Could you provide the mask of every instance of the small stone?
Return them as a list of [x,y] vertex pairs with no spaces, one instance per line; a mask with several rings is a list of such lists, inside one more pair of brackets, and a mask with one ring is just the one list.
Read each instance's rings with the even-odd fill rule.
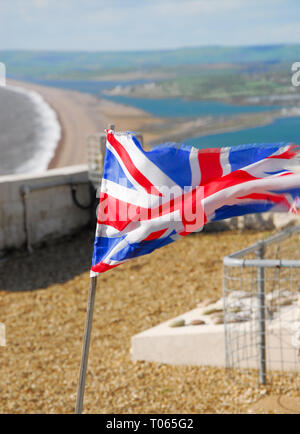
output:
[[185,320],[183,319],[179,319],[181,320],[176,320],[170,323],[169,326],[170,327],[180,327],[185,326]]
[[191,321],[190,324],[191,325],[195,325],[193,326],[198,325],[202,325],[206,324],[205,321],[204,321],[200,319],[195,319]]
[[217,315],[213,317],[212,320],[213,324],[223,324],[224,322],[224,316],[222,315]]
[[203,310],[203,315],[209,315],[217,313],[219,313],[223,312],[223,309],[219,307],[214,306],[212,307],[208,307],[207,309]]
[[293,301],[297,301],[298,297],[297,293],[293,292],[292,291],[283,289],[284,290],[275,290],[272,292],[266,295],[266,299],[271,302],[271,304],[285,305],[285,303],[291,304]]
[[227,312],[237,313],[241,311],[242,310],[240,306],[229,306],[227,310],[229,311]]
[[219,317],[223,317],[224,315],[223,311],[221,312],[216,312],[212,314],[211,315],[211,319],[217,318]]
[[294,300],[292,297],[283,297],[281,298],[276,298],[270,301],[270,305],[273,306],[287,306],[292,304]]
[[226,316],[226,323],[236,323],[248,321],[251,319],[250,313],[246,311],[242,311],[244,312],[236,313],[230,313],[227,315]]
[[238,323],[246,321],[247,320],[242,317],[235,316],[237,317],[232,317],[227,319],[226,321],[228,324],[231,323]]

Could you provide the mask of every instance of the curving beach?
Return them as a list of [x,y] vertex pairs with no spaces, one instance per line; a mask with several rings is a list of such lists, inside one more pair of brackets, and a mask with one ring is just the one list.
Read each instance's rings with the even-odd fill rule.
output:
[[[50,106],[55,110],[57,118],[61,126],[61,138],[57,146],[54,157],[50,160],[48,169],[86,163],[87,157],[86,141],[88,136],[93,133],[102,132],[111,124],[115,124],[118,130],[139,130],[141,126],[156,121],[152,116],[141,110],[131,107],[119,104],[87,94],[80,92],[45,86],[35,84],[21,81],[9,80],[8,85],[19,87],[39,93]],[[151,140],[151,133],[146,133],[145,140]]]
[[282,118],[290,116],[299,116],[299,109],[294,113],[292,108],[284,111],[280,109],[273,111],[267,111],[263,113],[242,113],[231,116],[205,116],[189,118],[169,118],[157,117],[138,108],[118,103],[86,93],[13,80],[9,80],[8,84],[25,90],[37,92],[53,109],[60,124],[61,136],[53,157],[49,160],[48,169],[87,163],[87,138],[90,134],[102,132],[111,124],[115,125],[117,130],[126,130],[140,132],[143,136],[143,144],[146,149],[155,144],[170,141],[184,142],[188,138],[198,138],[221,133],[230,132],[272,124],[276,118]]

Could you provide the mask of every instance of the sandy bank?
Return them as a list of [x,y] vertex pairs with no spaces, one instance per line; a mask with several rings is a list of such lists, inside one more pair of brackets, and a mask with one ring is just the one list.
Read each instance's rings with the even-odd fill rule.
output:
[[[49,165],[49,168],[61,167],[85,163],[87,162],[87,155],[86,140],[89,135],[98,132],[103,132],[108,125],[114,124],[118,130],[132,130],[137,131],[142,125],[150,123],[155,120],[149,115],[141,110],[112,102],[107,100],[98,98],[92,95],[70,90],[61,89],[13,80],[9,80],[9,84],[38,92],[56,112],[62,131],[62,137],[57,147],[55,155]],[[145,141],[153,139],[150,132],[145,134]]]

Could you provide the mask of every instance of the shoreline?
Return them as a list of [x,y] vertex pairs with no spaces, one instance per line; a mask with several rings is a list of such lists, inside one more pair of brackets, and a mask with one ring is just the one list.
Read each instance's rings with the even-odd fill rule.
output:
[[[241,131],[241,130],[261,127],[272,124],[277,118],[281,118],[280,114],[270,116],[270,113],[267,113],[263,122],[251,122],[251,118],[249,123],[245,122],[241,124],[240,121],[239,123],[240,118],[238,114],[234,119],[234,123],[238,123],[238,125],[232,125],[226,126],[226,120],[224,127],[221,120],[220,124],[222,124],[218,127],[215,126],[219,123],[216,121],[214,122],[214,126],[211,130],[210,125],[206,125],[206,129],[204,126],[204,130],[199,128],[200,129],[195,128],[195,131],[187,137],[185,131],[177,133],[171,136],[171,140],[177,141],[181,141],[187,139],[200,138],[218,134],[224,134],[222,133]],[[252,116],[248,115],[248,118]],[[228,123],[230,123],[230,119]],[[152,144],[155,145],[155,143]]]
[[280,118],[300,115],[300,113],[283,113],[282,110],[260,113],[242,114],[226,117],[222,116],[218,117],[209,116],[192,119],[180,118],[162,118],[156,117],[140,109],[111,101],[89,94],[77,91],[52,87],[14,80],[8,80],[9,85],[20,87],[28,91],[34,91],[38,93],[55,113],[59,124],[61,133],[53,155],[48,163],[47,170],[62,167],[79,164],[86,164],[88,159],[87,150],[87,137],[92,134],[102,132],[111,124],[115,124],[118,130],[131,130],[143,135],[145,150],[149,150],[157,144],[171,141],[180,142],[189,139],[230,132],[238,131],[249,128],[254,128],[271,124],[275,119]]
[[65,135],[64,126],[61,120],[59,112],[51,105],[47,102],[50,106],[55,111],[58,123],[59,123],[61,132],[61,135],[59,140],[54,151],[54,154],[50,161],[49,161],[47,169],[48,170],[56,168],[59,163],[59,159],[63,151],[65,143]]
[[57,145],[61,139],[62,126],[58,119],[58,114],[54,107],[46,101],[42,94],[31,88],[29,89],[23,87],[17,82],[9,82],[7,84],[7,91],[13,93],[22,95],[29,100],[31,105],[30,109],[35,115],[34,121],[39,128],[35,127],[34,132],[38,138],[36,141],[34,149],[23,162],[17,162],[17,166],[13,169],[14,173],[27,173],[36,172],[36,167],[40,166],[42,171],[47,170],[50,161],[54,156]]
[[[55,148],[54,154],[48,163],[48,169],[80,164],[86,164],[88,160],[87,149],[87,137],[92,134],[102,132],[111,124],[115,124],[119,130],[125,129],[128,130],[139,131],[141,126],[146,123],[155,122],[155,118],[143,111],[138,109],[109,101],[92,95],[77,91],[39,85],[32,83],[13,80],[8,80],[9,85],[22,88],[26,91],[32,91],[37,92],[55,113],[61,130],[61,135]],[[151,134],[146,134],[146,136],[151,138]]]
[[[281,109],[274,111],[261,113],[241,114],[233,116],[228,116],[228,118],[220,116],[219,119],[216,117],[198,118],[188,121],[177,122],[179,125],[176,131],[170,131],[170,134],[159,137],[159,140],[167,141],[182,142],[187,139],[195,139],[217,135],[229,132],[234,132],[262,127],[273,124],[277,119],[281,119],[300,116],[300,108],[298,107],[288,109]],[[157,140],[150,142],[150,146],[154,146],[158,144]],[[200,126],[198,122],[202,120],[202,124]],[[288,112],[283,112],[283,110],[288,110]]]

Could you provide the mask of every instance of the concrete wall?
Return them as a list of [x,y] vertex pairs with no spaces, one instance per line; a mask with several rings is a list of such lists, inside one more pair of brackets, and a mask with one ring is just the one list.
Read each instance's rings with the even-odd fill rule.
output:
[[[47,240],[68,234],[87,224],[90,219],[90,211],[78,208],[72,198],[70,184],[77,185],[77,193],[78,201],[84,205],[88,204],[90,197],[88,178],[88,170],[86,165],[80,165],[51,170],[36,175],[12,175],[0,177],[0,252],[14,248],[19,248],[27,244],[27,240],[33,246]],[[27,191],[26,197],[21,193]]]

